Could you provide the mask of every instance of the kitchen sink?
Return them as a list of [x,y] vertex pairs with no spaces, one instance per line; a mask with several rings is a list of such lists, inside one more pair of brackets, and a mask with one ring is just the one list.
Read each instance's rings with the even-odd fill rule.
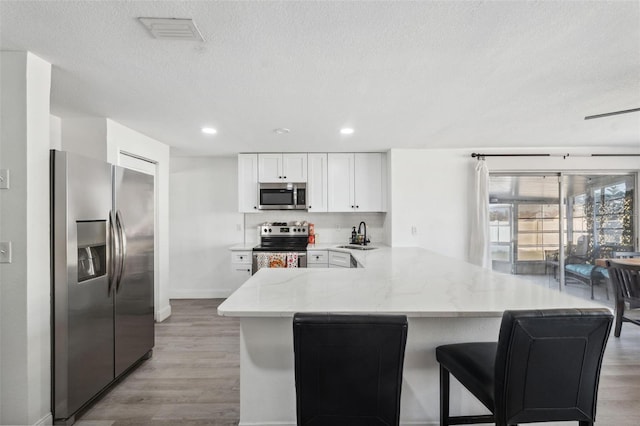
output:
[[346,245],[342,245],[335,247],[338,248],[350,249],[359,250],[370,250],[377,249],[377,247],[370,246],[366,246],[353,244],[350,244]]

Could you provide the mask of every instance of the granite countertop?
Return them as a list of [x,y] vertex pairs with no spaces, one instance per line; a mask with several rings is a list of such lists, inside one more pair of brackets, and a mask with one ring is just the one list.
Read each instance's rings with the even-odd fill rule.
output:
[[[420,248],[394,248],[381,246],[377,249],[367,251],[340,249],[351,253],[363,267],[348,269],[341,268],[261,269],[218,307],[219,315],[246,317],[290,317],[297,312],[380,313],[399,313],[414,317],[499,317],[505,309],[594,308],[601,305],[522,280],[515,276],[490,271],[460,260],[448,257]],[[335,245],[322,245],[308,249],[334,249]]]

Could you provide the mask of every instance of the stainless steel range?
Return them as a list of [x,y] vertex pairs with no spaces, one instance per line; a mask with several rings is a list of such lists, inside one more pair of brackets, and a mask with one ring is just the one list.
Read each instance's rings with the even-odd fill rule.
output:
[[300,222],[273,222],[264,224],[259,226],[260,231],[261,243],[253,249],[253,264],[252,270],[254,275],[261,268],[270,267],[299,267],[306,268],[307,264],[307,254],[306,250],[308,241],[309,232],[307,224],[300,225]]

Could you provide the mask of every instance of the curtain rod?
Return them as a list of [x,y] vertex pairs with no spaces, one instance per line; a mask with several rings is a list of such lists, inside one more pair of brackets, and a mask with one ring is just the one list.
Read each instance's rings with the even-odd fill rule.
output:
[[537,156],[548,157],[552,155],[550,154],[490,154],[472,153],[471,156],[472,158],[476,158],[480,159],[486,157],[514,157],[527,156],[525,157],[533,156]]
[[[564,160],[571,155],[569,153],[565,154],[551,154],[547,153],[531,154],[492,154],[472,153],[471,156],[473,158],[477,158],[480,160],[486,157],[550,157],[554,156],[563,157]],[[579,157],[583,156],[600,157],[629,157],[640,156],[640,154],[600,154],[578,155],[573,156]]]

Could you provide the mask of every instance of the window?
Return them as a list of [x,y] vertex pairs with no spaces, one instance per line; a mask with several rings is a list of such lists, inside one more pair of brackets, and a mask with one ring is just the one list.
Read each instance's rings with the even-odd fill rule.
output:
[[[605,178],[593,178],[591,187],[587,189],[586,193],[574,198],[574,206],[580,202],[582,207],[582,225],[581,233],[592,236],[590,247],[594,255],[605,256],[614,251],[631,251],[635,248],[633,243],[634,229],[634,181],[632,176],[618,176]],[[574,234],[578,232],[574,229]]]
[[493,261],[511,262],[511,209],[509,205],[490,205],[489,218],[491,249],[491,257]]
[[559,206],[556,204],[517,204],[518,211],[517,232],[516,261],[541,261],[545,260],[544,255],[545,250],[557,249],[559,245]]

